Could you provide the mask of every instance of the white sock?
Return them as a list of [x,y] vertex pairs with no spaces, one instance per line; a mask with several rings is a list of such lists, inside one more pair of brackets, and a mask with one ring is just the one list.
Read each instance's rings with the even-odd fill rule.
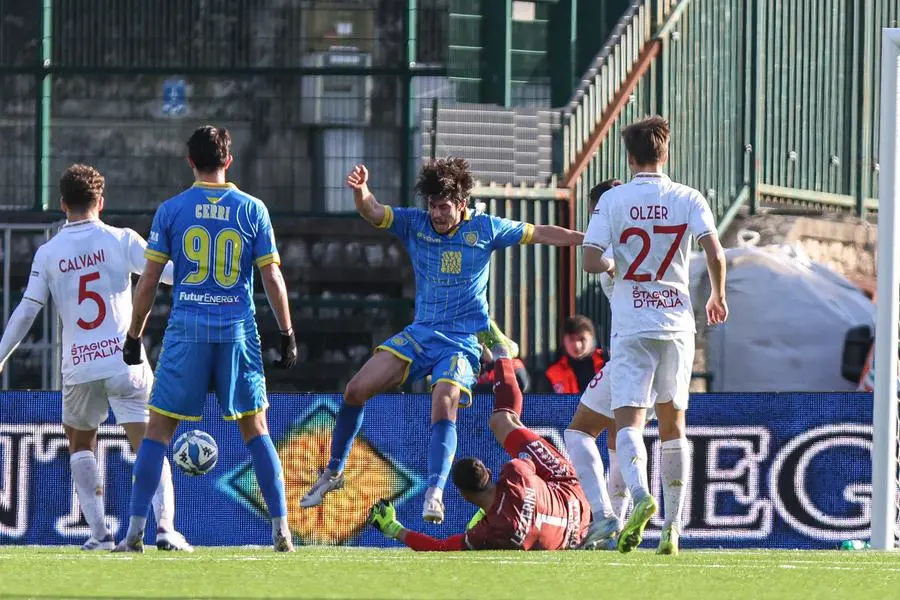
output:
[[96,458],[93,452],[85,450],[70,455],[70,466],[78,500],[83,514],[91,529],[91,535],[98,540],[104,540],[109,534],[104,521],[103,485],[101,481]]
[[429,487],[425,493],[425,497],[426,501],[433,498],[438,500],[442,502],[443,496],[443,490],[437,487]]
[[679,438],[661,443],[661,470],[664,500],[664,513],[666,525],[674,523],[680,526],[686,493],[687,480],[689,475],[688,466],[690,462],[690,448],[686,438]]
[[168,460],[164,458],[160,481],[159,485],[151,501],[154,514],[156,518],[157,525],[157,529],[161,531],[171,532],[175,531],[174,525],[175,503],[174,493],[171,468]]
[[280,534],[290,540],[291,536],[288,524],[288,520],[286,516],[282,517],[271,518],[272,523],[273,539]]
[[634,427],[626,427],[618,430],[616,440],[617,451],[621,460],[619,466],[625,483],[635,503],[649,495],[646,470],[647,464],[647,454],[641,430]]
[[602,460],[596,443],[596,439],[579,430],[565,429],[564,436],[567,452],[591,507],[594,520],[597,521],[615,516],[606,487]]
[[620,521],[624,522],[630,498],[630,494],[628,488],[625,483],[621,470],[618,463],[618,454],[616,450],[608,449],[609,456],[608,491],[614,514]]

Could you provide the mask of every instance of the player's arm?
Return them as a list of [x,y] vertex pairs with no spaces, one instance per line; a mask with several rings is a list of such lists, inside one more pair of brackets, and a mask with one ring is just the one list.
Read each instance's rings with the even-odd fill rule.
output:
[[10,316],[0,342],[0,371],[1,373],[8,359],[25,337],[33,324],[35,319],[49,298],[49,287],[45,278],[43,266],[43,255],[39,249],[34,258],[28,284],[22,300]]
[[132,317],[128,332],[128,337],[134,339],[139,344],[145,328],[148,317],[154,303],[159,283],[166,264],[147,258],[145,266],[136,286],[133,298]]
[[605,253],[611,244],[611,233],[607,209],[607,203],[600,203],[595,209],[583,241],[583,250],[582,265],[585,272],[598,274],[611,272],[614,268],[614,261]]
[[706,200],[700,193],[696,191],[689,221],[690,231],[704,251],[711,285],[711,293],[706,308],[708,324],[713,325],[722,323],[728,318],[728,308],[726,300],[726,259],[724,250],[719,240],[714,218]]
[[293,329],[285,280],[279,265],[274,262],[260,268],[261,279],[269,303],[279,328],[281,336],[281,350],[282,358],[274,364],[280,368],[292,368],[296,363],[298,353]]
[[572,246],[577,246],[583,244],[584,238],[584,233],[553,225],[534,225],[533,232],[529,243],[534,244],[542,244],[565,247]]
[[410,548],[416,551],[460,551],[465,549],[464,534],[455,535],[443,540],[406,529],[396,518],[396,510],[389,501],[381,500],[371,507],[367,523],[377,529],[386,536],[402,542]]
[[348,174],[346,183],[353,191],[355,205],[358,212],[366,221],[378,227],[388,227],[385,223],[390,214],[390,209],[379,203],[367,185],[368,179],[368,171],[364,165],[355,165],[352,171]]

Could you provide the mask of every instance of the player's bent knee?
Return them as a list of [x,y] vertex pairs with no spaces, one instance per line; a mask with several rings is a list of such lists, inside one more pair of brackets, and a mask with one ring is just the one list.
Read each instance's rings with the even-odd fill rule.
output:
[[151,412],[144,437],[167,445],[171,440],[180,422],[178,419],[152,411]]
[[567,429],[579,431],[593,437],[597,437],[606,429],[615,430],[615,421],[607,417],[588,408],[580,403]]
[[440,382],[434,386],[432,393],[432,424],[443,420],[447,420],[456,421],[461,390],[458,386],[447,382]]
[[354,377],[347,385],[344,390],[343,401],[347,404],[354,406],[361,406],[365,404],[369,398],[369,393],[365,385]]
[[83,451],[88,451],[92,452],[95,450],[97,429],[87,430],[81,430],[68,426],[64,427],[68,440],[70,454]]
[[261,412],[238,419],[238,425],[244,444],[248,443],[253,439],[259,436],[268,434],[268,431],[265,410]]

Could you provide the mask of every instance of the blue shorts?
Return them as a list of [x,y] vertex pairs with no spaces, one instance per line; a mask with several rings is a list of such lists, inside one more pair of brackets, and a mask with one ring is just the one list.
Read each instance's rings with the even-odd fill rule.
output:
[[201,420],[208,391],[212,388],[215,393],[224,419],[233,420],[261,412],[268,406],[259,337],[230,342],[209,343],[174,341],[165,341],[158,361],[149,406],[150,410],[181,420]]
[[464,394],[460,399],[460,405],[466,407],[471,405],[472,399],[471,389],[476,381],[480,366],[481,348],[475,335],[442,333],[421,325],[412,324],[377,347],[375,351],[387,351],[408,363],[403,379],[419,380],[431,373],[432,387],[442,381],[457,385]]

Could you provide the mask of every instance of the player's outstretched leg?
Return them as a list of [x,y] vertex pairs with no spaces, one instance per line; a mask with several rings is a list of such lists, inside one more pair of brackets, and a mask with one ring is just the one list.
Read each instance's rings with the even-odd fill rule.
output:
[[159,485],[168,444],[179,422],[177,419],[152,411],[145,436],[138,449],[133,471],[133,484],[130,503],[130,517],[128,529],[125,538],[115,547],[114,552],[143,552],[143,537],[152,498]]
[[92,450],[97,430],[76,430],[69,426],[65,426],[70,448],[70,467],[77,497],[85,518],[91,528],[91,537],[82,545],[82,550],[111,550],[115,544],[112,536],[105,525],[103,488],[95,455]]
[[451,468],[457,445],[456,414],[461,393],[460,387],[442,380],[435,385],[432,394],[432,422],[428,454],[428,463],[429,481],[423,506],[423,520],[437,524],[443,523],[444,515],[443,493]]
[[[626,426],[618,428],[616,445],[621,459],[626,459],[620,465],[623,477],[634,499],[634,509],[630,518],[623,528],[618,541],[618,548],[620,552],[626,553],[635,549],[640,545],[645,527],[657,510],[656,500],[649,494],[646,471],[647,454],[643,439],[641,427]],[[645,419],[642,411],[637,419],[633,419],[640,423]],[[617,410],[617,422],[620,416]]]
[[387,351],[379,351],[368,360],[346,386],[343,399],[332,434],[330,459],[327,466],[300,501],[300,507],[307,508],[318,506],[327,494],[344,486],[343,471],[354,441],[362,426],[365,404],[371,397],[388,390],[393,389],[402,384],[410,364]]

